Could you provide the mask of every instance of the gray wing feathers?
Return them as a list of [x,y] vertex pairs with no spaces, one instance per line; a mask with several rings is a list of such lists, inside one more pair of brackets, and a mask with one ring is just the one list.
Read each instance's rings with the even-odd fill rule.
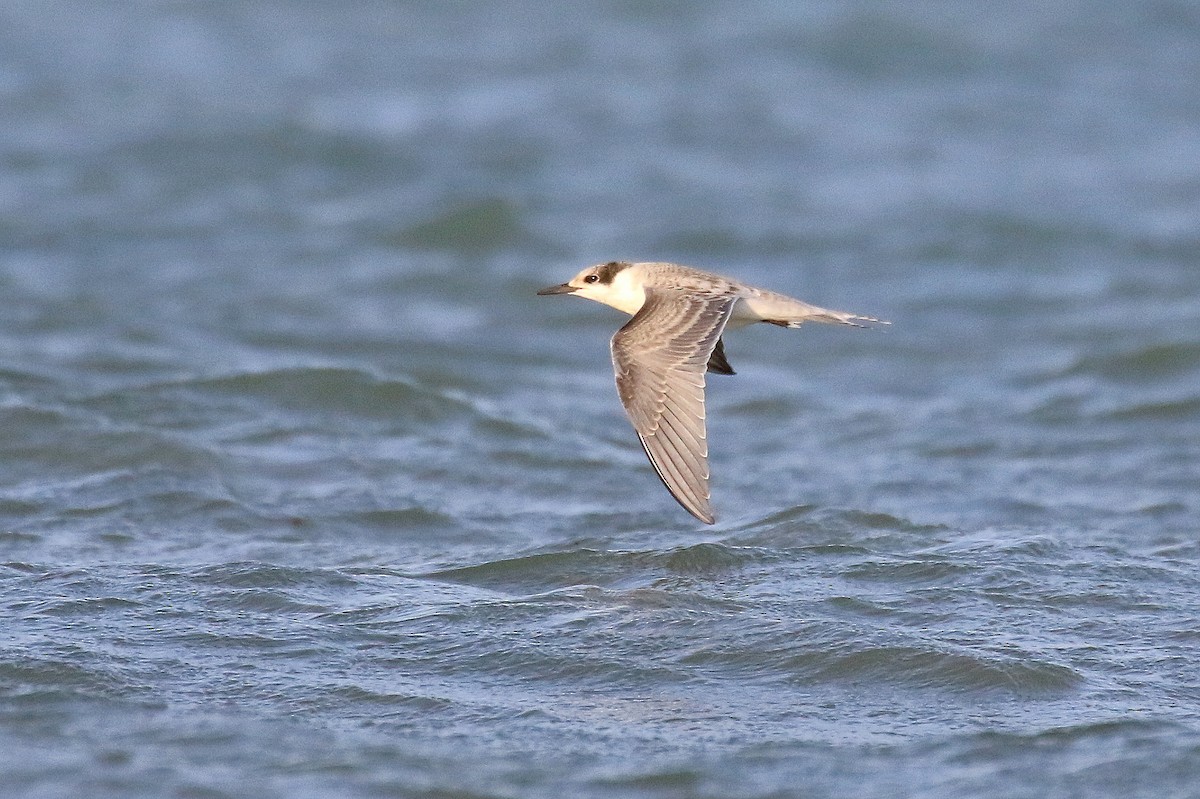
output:
[[714,521],[709,501],[707,450],[704,401],[705,371],[737,298],[729,295],[708,295],[650,290],[642,308],[612,339],[611,348],[619,396],[650,460],[666,487],[683,507],[706,524]]

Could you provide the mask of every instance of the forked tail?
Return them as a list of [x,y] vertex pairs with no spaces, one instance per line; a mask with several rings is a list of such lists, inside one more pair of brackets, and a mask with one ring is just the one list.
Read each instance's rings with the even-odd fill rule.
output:
[[891,325],[889,321],[851,313],[820,308],[816,306],[809,306],[812,312],[805,314],[802,318],[782,319],[764,319],[763,321],[776,325],[789,328],[798,328],[805,322],[815,322],[833,324],[842,324],[855,327],[864,328],[874,325]]
[[780,326],[792,328],[798,327],[805,322],[815,322],[833,324],[842,324],[858,327],[866,327],[872,324],[886,325],[890,323],[873,317],[819,307],[796,299],[772,293],[765,292],[749,301],[752,309],[760,315],[763,321]]

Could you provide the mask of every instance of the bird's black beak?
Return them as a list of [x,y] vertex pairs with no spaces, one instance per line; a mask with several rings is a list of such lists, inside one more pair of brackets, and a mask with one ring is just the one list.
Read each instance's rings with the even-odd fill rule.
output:
[[550,295],[572,293],[578,290],[577,288],[567,283],[549,287],[537,291],[537,295]]

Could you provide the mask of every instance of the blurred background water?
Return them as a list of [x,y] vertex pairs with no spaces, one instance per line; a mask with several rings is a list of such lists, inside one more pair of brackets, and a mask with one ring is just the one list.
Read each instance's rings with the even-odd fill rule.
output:
[[[0,8],[0,759],[4,796],[879,797],[1200,796],[1200,577],[1200,11],[1194,3],[538,2],[10,2]],[[621,315],[578,299],[533,296],[588,264],[617,258],[679,260],[826,305],[893,320],[885,331],[748,329],[727,342],[736,377],[709,380],[715,528],[694,524],[655,479],[617,402],[606,345]]]

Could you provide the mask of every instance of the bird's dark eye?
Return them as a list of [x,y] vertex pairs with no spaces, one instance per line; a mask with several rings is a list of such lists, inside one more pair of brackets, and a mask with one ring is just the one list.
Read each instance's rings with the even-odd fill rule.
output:
[[587,283],[594,283],[599,280],[599,276],[595,274],[590,274],[583,279]]

